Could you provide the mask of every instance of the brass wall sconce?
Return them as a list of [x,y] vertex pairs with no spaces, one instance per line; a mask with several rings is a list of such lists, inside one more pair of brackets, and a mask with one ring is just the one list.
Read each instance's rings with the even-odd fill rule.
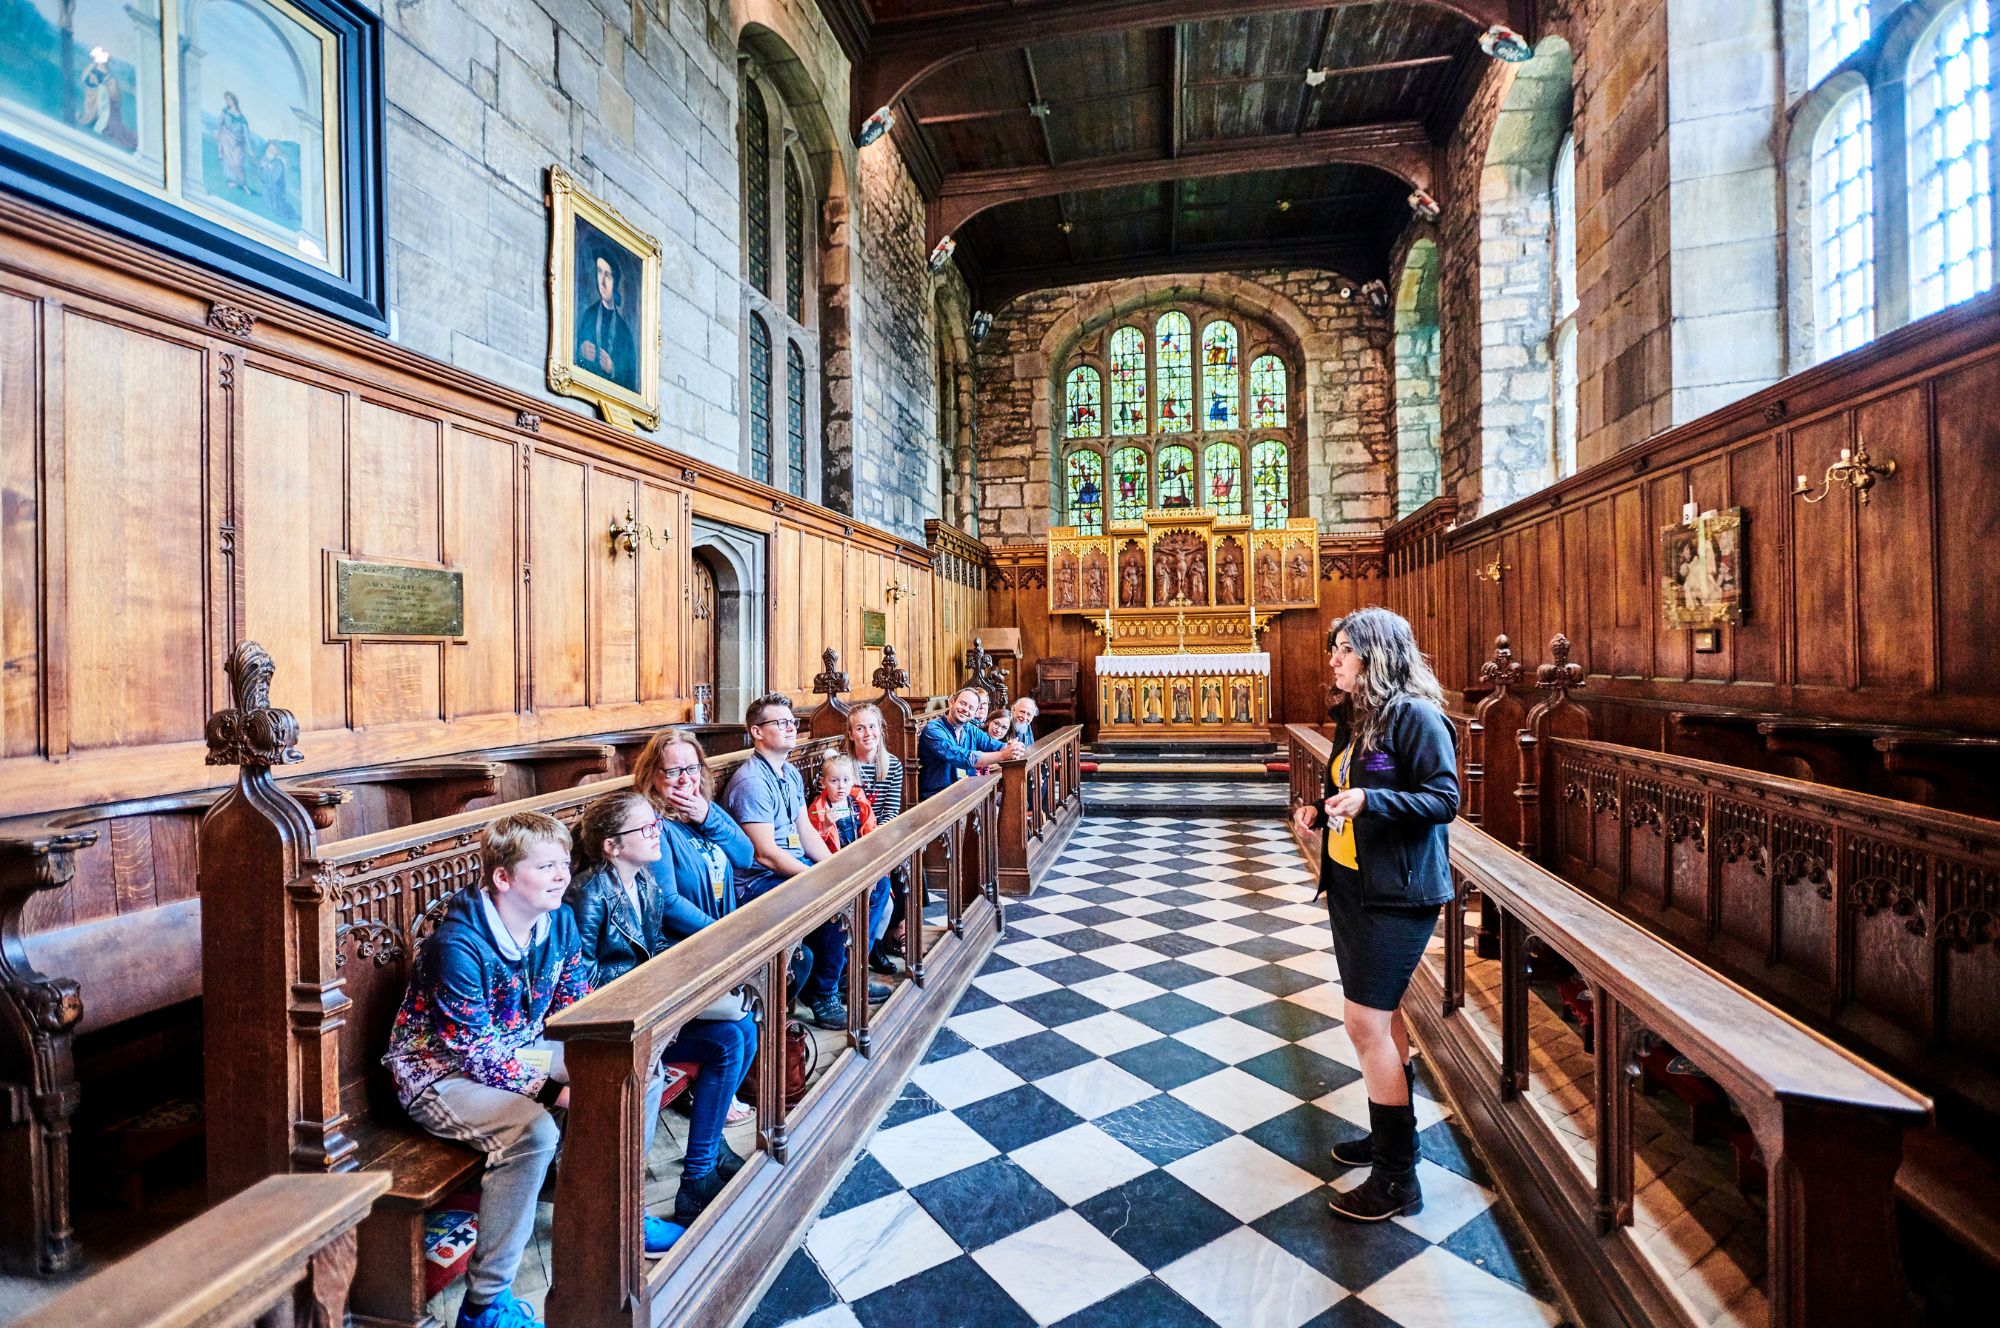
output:
[[914,594],[914,588],[899,578],[889,583],[885,588],[885,595],[893,603],[903,598]]
[[615,517],[611,519],[608,533],[613,557],[622,552],[635,559],[642,540],[656,549],[664,549],[671,538],[671,532],[656,532],[652,527],[636,519],[632,507],[628,504],[627,511],[622,521]]
[[1838,460],[1827,467],[1820,493],[1812,495],[1807,475],[1798,474],[1793,495],[1804,498],[1807,503],[1816,503],[1824,500],[1835,483],[1845,483],[1858,493],[1860,505],[1868,505],[1870,492],[1878,477],[1888,478],[1896,474],[1897,464],[1892,458],[1878,465],[1872,461],[1864,440],[1858,440],[1856,449],[1841,448]]
[[1479,579],[1497,584],[1502,581],[1503,572],[1511,569],[1511,565],[1503,565],[1497,557],[1492,562],[1478,566],[1475,570],[1475,576]]

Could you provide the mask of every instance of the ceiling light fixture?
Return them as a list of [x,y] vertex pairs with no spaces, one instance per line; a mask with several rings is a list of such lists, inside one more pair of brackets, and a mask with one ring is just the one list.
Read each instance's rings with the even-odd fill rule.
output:
[[1051,106],[1047,101],[1038,99],[1028,105],[1027,109],[1030,116],[1039,119],[1046,119],[1051,112]]
[[875,111],[864,123],[857,137],[857,147],[864,148],[885,136],[895,126],[896,118],[893,108],[885,104]]
[[1309,68],[1304,75],[1304,82],[1306,86],[1316,88],[1321,86],[1326,82],[1330,72],[1328,68]]
[[1279,199],[1276,205],[1278,211],[1283,212],[1288,212],[1292,206],[1292,201],[1289,199]]
[[1057,229],[1063,234],[1068,235],[1073,231],[1074,225],[1070,220],[1063,220],[1057,223]]
[[1523,63],[1533,58],[1533,49],[1521,34],[1501,24],[1495,24],[1479,37],[1478,42],[1481,50],[1489,56],[1507,63]]
[[1436,199],[1423,189],[1419,188],[1412,190],[1407,199],[1407,203],[1417,217],[1425,222],[1435,222],[1441,214],[1441,208]]

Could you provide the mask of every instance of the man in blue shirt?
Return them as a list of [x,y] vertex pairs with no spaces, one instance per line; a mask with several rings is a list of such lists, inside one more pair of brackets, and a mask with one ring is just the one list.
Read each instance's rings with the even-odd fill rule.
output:
[[[735,876],[739,897],[745,904],[833,854],[806,814],[807,801],[802,776],[786,757],[796,746],[798,725],[789,698],[775,692],[752,701],[746,713],[746,726],[754,745],[751,757],[739,766],[721,798],[724,807],[742,827],[755,851],[755,863]],[[846,1029],[849,1015],[840,994],[848,947],[847,930],[837,918],[816,929],[804,939],[810,966],[792,974],[800,986],[800,998],[820,1028]],[[886,985],[869,983],[870,1001],[886,1000],[890,992]]]
[[948,713],[933,720],[923,729],[919,744],[920,767],[919,798],[932,796],[964,777],[975,774],[1003,760],[1024,756],[1027,748],[1018,740],[1002,742],[986,735],[979,720],[986,693],[980,688],[967,686],[955,693]]

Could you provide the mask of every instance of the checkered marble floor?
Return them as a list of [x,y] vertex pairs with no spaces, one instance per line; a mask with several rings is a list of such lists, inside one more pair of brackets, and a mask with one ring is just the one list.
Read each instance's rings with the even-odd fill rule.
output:
[[1290,788],[1284,780],[1177,781],[1126,779],[1086,779],[1084,786],[1086,802],[1090,807],[1172,806],[1221,815],[1251,811],[1281,815],[1287,806]]
[[1283,825],[1272,819],[1087,818],[1034,899],[1009,905],[1009,927],[997,949],[749,1322],[759,1328],[1094,1326],[1125,1328],[1286,1328],[1379,1325],[1545,1328],[1561,1320],[1551,1285],[1448,1107],[1421,1077],[1416,1102],[1425,1155],[1423,1213],[1365,1227],[1336,1222],[1326,1211],[1327,1185],[1350,1187],[1366,1175],[1331,1163],[1328,1148],[1366,1130],[1366,1093],[1339,1016],[1340,995],[1324,916]]

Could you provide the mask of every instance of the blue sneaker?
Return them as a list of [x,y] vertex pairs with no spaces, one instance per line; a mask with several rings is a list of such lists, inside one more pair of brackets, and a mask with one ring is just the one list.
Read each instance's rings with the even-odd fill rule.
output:
[[644,1215],[642,1222],[644,1234],[644,1250],[648,1256],[662,1255],[671,1248],[686,1231],[685,1226],[651,1215]]
[[528,1305],[507,1292],[476,1313],[468,1311],[469,1302],[462,1302],[456,1321],[456,1328],[546,1328],[543,1322]]

